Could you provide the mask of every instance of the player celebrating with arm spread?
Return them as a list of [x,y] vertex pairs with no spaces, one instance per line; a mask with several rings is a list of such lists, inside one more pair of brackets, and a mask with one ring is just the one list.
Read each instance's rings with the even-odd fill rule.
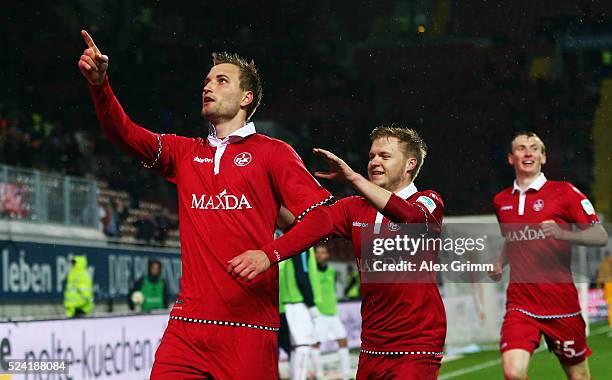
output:
[[[362,236],[366,228],[372,229],[374,235],[383,233],[382,229],[395,230],[395,223],[414,223],[425,225],[429,231],[439,231],[442,223],[444,205],[441,198],[436,192],[429,190],[419,192],[413,182],[419,172],[426,155],[426,144],[414,130],[397,127],[380,127],[373,130],[371,135],[372,145],[369,153],[368,174],[369,180],[354,171],[341,159],[332,153],[322,149],[315,149],[314,153],[326,159],[329,165],[329,172],[314,174],[319,177],[349,182],[361,195],[342,199],[329,208],[334,226],[333,236],[351,239],[359,270],[363,243]],[[362,280],[361,288],[362,300],[362,343],[357,375],[357,380],[400,379],[414,379],[427,380],[436,379],[439,372],[446,332],[446,318],[443,304],[433,275],[430,281],[387,283],[374,283]],[[418,256],[427,256],[434,252],[418,252]]]
[[[506,241],[491,278],[500,279],[503,265],[509,263],[511,268],[510,281],[507,291],[507,310],[502,327],[500,344],[505,379],[526,379],[528,366],[531,354],[538,347],[543,333],[549,348],[556,354],[569,380],[590,379],[588,364],[586,359],[591,353],[586,343],[585,323],[581,315],[577,292],[571,273],[571,244],[590,245],[605,245],[608,239],[606,231],[600,224],[594,208],[586,197],[569,182],[548,181],[540,169],[546,162],[545,145],[536,134],[529,132],[520,132],[513,138],[507,160],[514,168],[516,179],[513,186],[503,190],[494,197],[494,206]],[[571,231],[571,223],[576,223],[581,231]]]
[[[262,91],[261,80],[253,62],[249,63],[235,54],[213,54],[213,66],[205,79],[202,95],[202,114],[211,124],[208,138],[190,138],[152,133],[131,121],[115,97],[106,75],[109,59],[100,52],[87,32],[81,31],[87,46],[77,65],[88,82],[96,113],[104,133],[111,141],[178,186],[179,217],[182,257],[181,290],[171,313],[169,323],[157,352],[151,375],[152,379],[178,378],[183,379],[277,379],[277,332],[279,326],[278,305],[278,267],[274,266],[251,283],[246,283],[227,274],[228,261],[243,251],[237,264],[246,278],[250,279],[283,258],[303,250],[330,233],[332,228],[325,206],[331,197],[306,170],[301,160],[288,144],[256,133],[254,124],[248,121],[260,103]],[[280,205],[284,206],[301,220],[290,232],[274,241],[274,230]],[[260,251],[247,251],[258,247]]]

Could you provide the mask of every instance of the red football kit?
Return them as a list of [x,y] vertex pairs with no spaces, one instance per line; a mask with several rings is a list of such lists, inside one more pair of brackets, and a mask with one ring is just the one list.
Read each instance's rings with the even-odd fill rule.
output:
[[[321,207],[331,196],[306,170],[300,158],[287,143],[256,133],[252,122],[223,139],[218,139],[213,127],[207,139],[155,134],[133,123],[124,112],[114,95],[107,80],[100,86],[89,86],[102,129],[110,140],[177,185],[179,206],[179,221],[182,257],[181,289],[171,313],[169,324],[157,354],[153,374],[157,376],[172,372],[173,366],[196,367],[195,378],[207,373],[216,378],[277,378],[276,333],[279,327],[278,300],[278,269],[275,265],[249,283],[236,279],[226,272],[229,260],[248,249],[264,249],[273,262],[291,253],[283,251],[282,238],[274,243],[274,231],[279,209],[281,205],[303,220],[295,229],[313,218],[320,229],[302,243],[305,248],[330,232],[332,228],[326,213]],[[226,355],[241,360],[236,367],[238,372],[230,372],[232,365],[220,370],[207,355]],[[269,342],[271,349],[263,349],[251,340]],[[184,334],[184,324],[190,333]],[[323,228],[326,219],[329,229]]]
[[532,352],[538,347],[542,333],[552,349],[563,363],[580,363],[591,353],[586,345],[585,324],[580,313],[578,296],[571,271],[571,243],[546,237],[538,224],[546,220],[554,220],[561,228],[569,229],[573,223],[584,229],[599,221],[594,209],[588,199],[569,182],[549,181],[541,174],[524,192],[515,184],[495,195],[494,202],[497,217],[506,240],[504,247],[510,268],[510,283],[507,290],[506,316],[502,328],[500,347],[503,352],[517,347]]
[[391,197],[384,209],[380,213],[362,197],[355,196],[342,199],[329,208],[334,226],[334,236],[351,239],[361,279],[362,312],[362,342],[357,379],[376,379],[397,377],[402,378],[436,379],[439,368],[446,334],[446,318],[443,303],[433,275],[431,281],[415,283],[373,283],[366,280],[361,263],[362,257],[362,245],[367,244],[362,237],[381,235],[397,229],[395,223],[425,224],[429,230],[439,231],[442,223],[444,205],[440,196],[431,190],[418,192],[413,183]]

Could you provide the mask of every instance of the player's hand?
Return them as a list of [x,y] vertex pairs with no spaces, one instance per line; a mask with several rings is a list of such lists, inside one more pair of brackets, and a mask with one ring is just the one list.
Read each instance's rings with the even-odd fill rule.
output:
[[356,176],[356,174],[350,166],[340,158],[334,154],[328,151],[323,149],[316,148],[312,150],[314,154],[323,158],[326,160],[329,166],[329,170],[326,172],[315,172],[315,176],[321,178],[345,181],[352,181]]
[[488,275],[491,280],[495,282],[499,282],[502,278],[503,274],[503,268],[501,264],[499,263],[494,263],[493,265],[493,269],[492,271],[488,271]]
[[107,72],[109,59],[107,55],[102,55],[100,51],[87,31],[81,29],[81,34],[87,46],[80,58],[78,62],[78,66],[81,72],[90,84],[95,85],[99,85],[103,83]]
[[244,252],[241,254],[228,261],[228,267],[227,272],[236,278],[240,278],[249,281],[253,279],[260,274],[266,271],[271,265],[270,261],[265,253],[260,250],[250,250]]
[[560,227],[554,220],[544,220],[540,225],[544,234],[548,238],[552,238],[562,240],[564,240],[565,230]]

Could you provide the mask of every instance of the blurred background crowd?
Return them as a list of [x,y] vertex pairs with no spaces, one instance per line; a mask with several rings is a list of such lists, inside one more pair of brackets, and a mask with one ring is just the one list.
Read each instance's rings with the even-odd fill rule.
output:
[[[592,135],[597,107],[602,104],[602,80],[612,72],[612,44],[592,37],[612,34],[611,3],[587,1],[563,2],[550,0],[506,3],[502,8],[494,1],[373,1],[357,3],[349,1],[237,1],[231,5],[205,2],[107,1],[42,2],[28,1],[3,3],[0,35],[0,163],[93,179],[98,182],[100,227],[110,238],[156,245],[178,244],[176,189],[112,146],[101,134],[86,86],[75,64],[84,47],[79,31],[87,27],[102,51],[110,57],[110,80],[120,101],[133,120],[155,132],[197,136],[206,135],[208,127],[200,115],[202,81],[211,64],[212,51],[234,51],[255,60],[264,80],[264,101],[254,118],[259,131],[284,139],[295,147],[311,171],[324,165],[310,153],[313,147],[328,148],[365,173],[372,127],[393,121],[420,130],[429,146],[429,155],[416,186],[436,189],[445,198],[447,215],[492,214],[492,196],[502,188],[510,185],[514,175],[506,163],[507,143],[515,130],[533,130],[546,142],[549,161],[544,170],[548,177],[569,180],[597,202],[597,195],[592,193],[594,157]],[[333,182],[323,184],[339,196],[349,195],[350,190]]]

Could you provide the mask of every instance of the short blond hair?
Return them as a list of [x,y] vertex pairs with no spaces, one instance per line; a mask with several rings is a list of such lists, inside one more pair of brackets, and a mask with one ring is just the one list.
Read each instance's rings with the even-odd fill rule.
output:
[[225,63],[233,64],[239,68],[240,72],[240,76],[239,78],[241,91],[253,91],[253,100],[247,109],[247,121],[251,118],[260,104],[263,96],[263,92],[262,81],[257,68],[253,59],[249,62],[238,54],[225,52],[216,52],[212,54],[214,66]]
[[383,138],[395,137],[400,141],[400,145],[406,157],[415,157],[417,161],[412,177],[413,181],[417,177],[423,164],[427,154],[427,145],[418,133],[413,129],[403,127],[392,124],[390,125],[385,125],[374,128],[371,133],[370,136],[372,142],[378,139]]
[[514,134],[514,135],[510,143],[509,149],[509,153],[513,153],[513,143],[516,138],[520,136],[527,136],[525,137],[530,138],[532,137],[537,139],[541,143],[542,149],[542,153],[546,153],[546,147],[542,139],[535,133],[531,131],[519,131]]

